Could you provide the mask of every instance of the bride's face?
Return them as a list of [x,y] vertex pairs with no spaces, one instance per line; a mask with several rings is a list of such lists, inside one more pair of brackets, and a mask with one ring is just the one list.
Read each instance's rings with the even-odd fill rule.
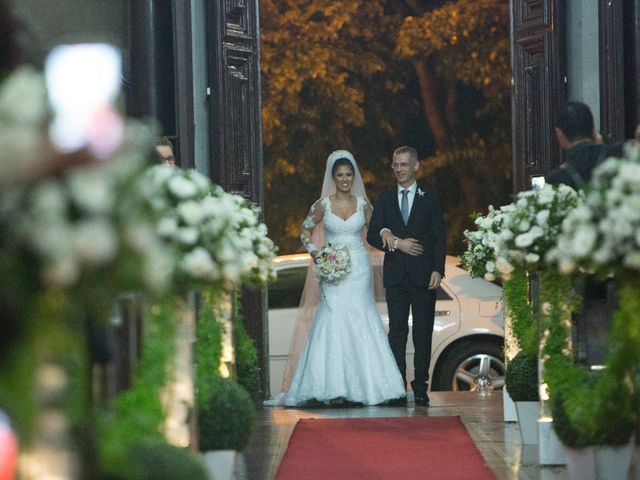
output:
[[336,187],[337,191],[344,192],[349,192],[353,184],[353,179],[354,175],[352,170],[346,165],[340,165],[336,170],[333,177]]

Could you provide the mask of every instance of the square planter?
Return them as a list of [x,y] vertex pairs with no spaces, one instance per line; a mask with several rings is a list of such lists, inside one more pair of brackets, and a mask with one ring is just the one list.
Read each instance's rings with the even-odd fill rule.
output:
[[531,401],[529,402],[515,402],[518,415],[518,419],[523,445],[538,445],[538,420],[540,412],[540,401]]
[[515,403],[510,396],[505,386],[502,390],[503,398],[503,422],[517,422],[518,420],[517,412]]
[[541,417],[538,421],[539,460],[540,465],[566,465],[566,458],[565,447],[558,438],[553,426],[553,420],[549,417]]
[[220,480],[232,480],[236,478],[236,474],[239,452],[232,450],[214,450],[202,453],[203,462],[211,479]]
[[566,448],[567,460],[567,468],[570,478],[576,480],[625,480],[628,478],[635,442],[632,436],[631,441],[626,445],[617,447],[607,446],[592,446],[581,449],[576,449]]

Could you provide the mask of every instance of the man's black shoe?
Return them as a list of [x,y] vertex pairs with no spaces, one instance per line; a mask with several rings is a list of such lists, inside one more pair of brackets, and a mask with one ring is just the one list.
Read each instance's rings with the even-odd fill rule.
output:
[[422,393],[414,393],[414,400],[416,405],[419,406],[428,406],[430,402],[430,400],[426,392]]
[[393,407],[400,406],[406,406],[407,404],[407,398],[405,397],[397,397],[399,398],[389,400],[382,403],[381,406],[389,406]]

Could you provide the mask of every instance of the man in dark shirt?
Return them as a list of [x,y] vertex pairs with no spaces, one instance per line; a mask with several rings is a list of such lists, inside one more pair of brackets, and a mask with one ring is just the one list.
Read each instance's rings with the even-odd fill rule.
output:
[[555,133],[561,148],[566,151],[566,161],[556,169],[552,170],[546,179],[546,183],[555,185],[560,184],[566,184],[577,190],[581,189],[590,181],[594,168],[609,157],[621,157],[623,143],[603,144],[601,136],[595,127],[593,116],[588,106],[579,102],[565,102],[557,112]]

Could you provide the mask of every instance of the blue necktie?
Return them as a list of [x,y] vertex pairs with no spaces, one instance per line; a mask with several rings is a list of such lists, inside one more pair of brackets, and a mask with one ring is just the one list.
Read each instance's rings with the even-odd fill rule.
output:
[[402,197],[401,202],[401,215],[406,226],[408,222],[409,213],[408,196],[409,190],[407,189],[403,189],[405,190],[401,190]]

